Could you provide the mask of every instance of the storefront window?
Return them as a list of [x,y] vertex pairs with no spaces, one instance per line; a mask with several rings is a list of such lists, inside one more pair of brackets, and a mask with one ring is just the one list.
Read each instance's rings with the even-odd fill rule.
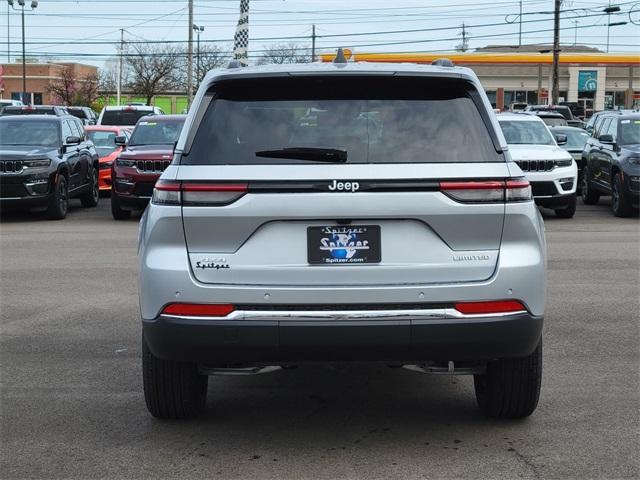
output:
[[491,104],[493,108],[496,108],[496,91],[486,91],[486,93]]

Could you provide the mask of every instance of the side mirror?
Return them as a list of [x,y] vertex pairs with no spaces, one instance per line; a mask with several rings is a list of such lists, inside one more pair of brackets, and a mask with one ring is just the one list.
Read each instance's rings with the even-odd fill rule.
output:
[[563,134],[556,134],[555,137],[555,139],[558,145],[566,145],[567,141],[567,135]]
[[127,142],[127,138],[124,136],[116,136],[114,142],[116,145],[121,146],[125,146]]
[[615,143],[612,135],[610,134],[603,134],[598,137],[598,139],[599,141],[604,144],[613,144]]
[[67,136],[65,140],[65,146],[70,146],[79,145],[81,142],[81,138],[78,136]]

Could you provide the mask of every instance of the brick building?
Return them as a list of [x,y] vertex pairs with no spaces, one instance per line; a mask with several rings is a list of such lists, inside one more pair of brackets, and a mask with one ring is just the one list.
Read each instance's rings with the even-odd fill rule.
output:
[[[79,79],[87,76],[97,74],[98,69],[94,66],[76,63],[26,63],[26,79],[27,103],[36,104],[53,104],[57,103],[57,99],[51,97],[47,90],[47,86],[53,81],[60,78],[62,70],[66,67],[72,68],[75,78]],[[21,100],[22,84],[22,63],[5,63],[0,65],[0,98],[5,99],[10,99]]]

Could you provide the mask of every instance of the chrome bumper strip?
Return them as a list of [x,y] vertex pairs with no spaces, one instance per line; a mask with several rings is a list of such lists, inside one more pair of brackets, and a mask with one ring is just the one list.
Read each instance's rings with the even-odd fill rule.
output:
[[464,319],[474,319],[504,317],[523,314],[526,310],[502,313],[480,314],[464,314],[452,308],[442,308],[440,309],[373,310],[362,310],[312,311],[308,310],[292,311],[281,311],[237,310],[225,316],[217,317],[173,315],[161,314],[160,317],[170,319],[197,320],[205,321],[234,320],[241,321],[245,320],[254,321],[369,321],[385,320],[389,321],[408,320]]

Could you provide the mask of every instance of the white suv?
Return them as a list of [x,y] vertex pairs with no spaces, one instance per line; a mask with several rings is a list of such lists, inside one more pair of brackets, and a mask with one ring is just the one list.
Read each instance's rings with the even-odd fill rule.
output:
[[525,174],[531,185],[535,202],[540,206],[553,209],[559,218],[570,218],[574,216],[576,208],[577,166],[571,155],[557,145],[564,144],[567,140],[565,135],[559,135],[555,138],[541,118],[533,115],[513,113],[498,114],[498,119],[509,148],[512,158],[520,167]]

